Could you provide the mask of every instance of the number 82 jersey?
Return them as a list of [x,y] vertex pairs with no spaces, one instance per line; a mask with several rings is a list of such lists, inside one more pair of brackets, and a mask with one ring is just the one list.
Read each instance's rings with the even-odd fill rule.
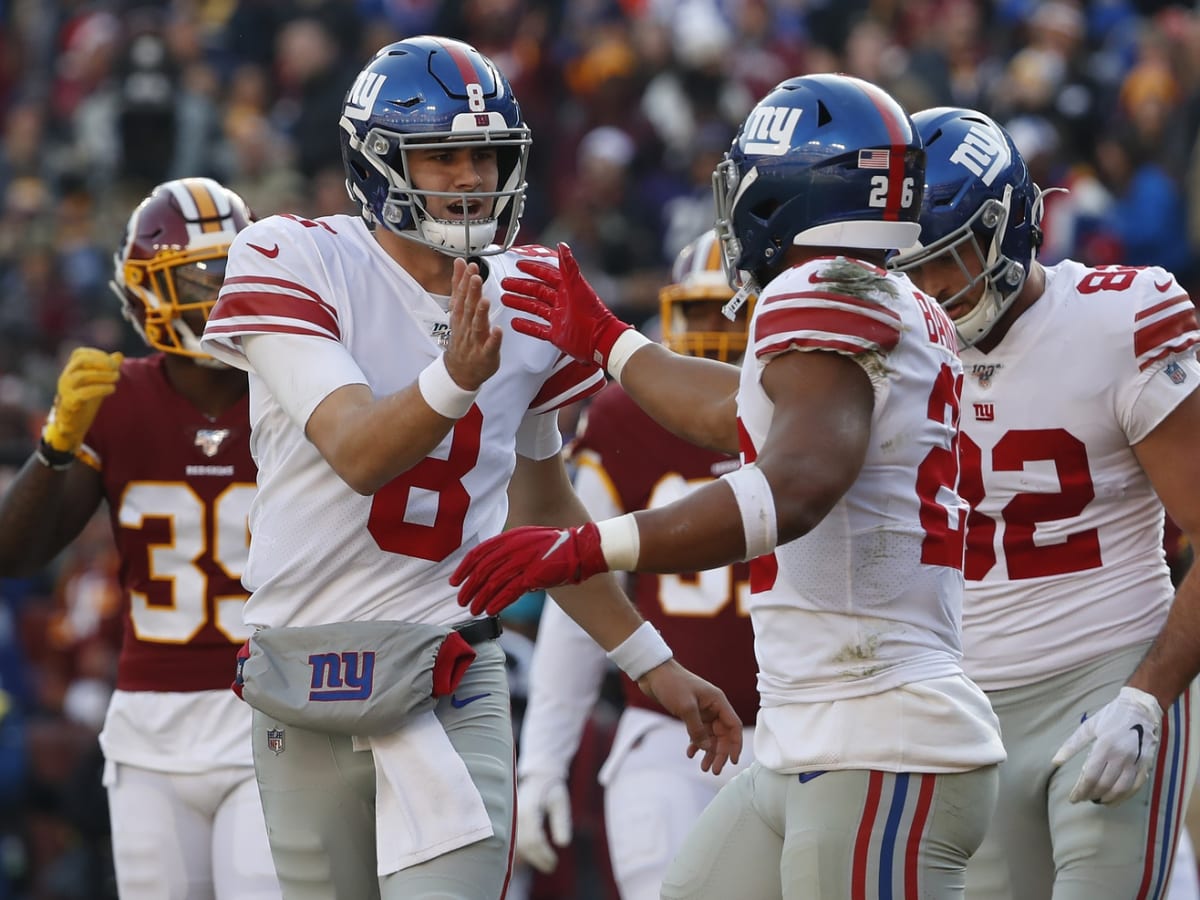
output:
[[960,442],[962,477],[960,492],[970,505],[965,563],[964,644],[966,672],[987,690],[1030,684],[1157,635],[1174,592],[1162,549],[1163,509],[1133,450],[1200,382],[1195,352],[1200,335],[1192,302],[1170,274],[1159,268],[1089,267],[1067,260],[1046,270],[1045,293],[1015,321],[999,345],[986,355],[973,347],[962,352],[965,373]]

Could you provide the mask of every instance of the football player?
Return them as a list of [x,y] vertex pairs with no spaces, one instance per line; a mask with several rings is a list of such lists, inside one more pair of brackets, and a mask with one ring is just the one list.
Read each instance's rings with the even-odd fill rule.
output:
[[1069,259],[1049,268],[1036,261],[1043,196],[1007,132],[987,116],[965,108],[936,108],[914,116],[929,153],[920,245],[892,261],[943,306],[955,323],[965,370],[960,441],[962,496],[972,505],[967,526],[963,628],[966,671],[986,690],[1000,720],[1007,749],[996,818],[968,873],[968,895],[981,898],[1076,897],[1162,897],[1200,752],[1191,682],[1200,667],[1200,570],[1194,568],[1174,591],[1162,548],[1164,505],[1194,544],[1200,532],[1200,368],[1195,358],[1200,334],[1192,301],[1171,274],[1158,267],[1087,266]]
[[[216,356],[251,372],[252,440],[260,468],[245,584],[252,591],[244,614],[251,625],[299,630],[366,622],[457,626],[477,655],[455,690],[401,726],[366,738],[283,723],[256,709],[253,730],[255,763],[277,871],[288,898],[455,896],[482,900],[504,896],[510,872],[515,789],[512,728],[504,659],[494,618],[471,620],[455,603],[448,577],[467,549],[511,523],[579,524],[588,520],[567,479],[555,409],[600,389],[604,376],[594,363],[579,364],[549,345],[511,330],[512,313],[499,303],[499,281],[522,259],[553,257],[544,247],[513,248],[524,200],[530,135],[509,85],[492,62],[466,43],[421,35],[384,46],[362,70],[346,96],[339,127],[347,186],[361,216],[271,217],[248,227],[231,248],[228,275],[202,341]],[[554,596],[640,686],[688,723],[689,739],[703,766],[719,770],[740,749],[740,724],[721,691],[679,666],[661,639],[646,646],[641,618],[609,575]]]
[[736,298],[757,294],[741,371],[711,360],[680,356],[649,342],[612,316],[580,276],[566,247],[558,269],[533,260],[519,265],[526,277],[506,279],[506,302],[534,316],[519,327],[554,341],[577,357],[598,359],[640,405],[666,426],[706,445],[742,453],[743,466],[667,505],[569,529],[525,528],[509,531],[471,551],[453,576],[471,609],[497,609],[532,587],[577,581],[600,571],[691,572],[749,558],[751,613],[761,699],[754,735],[754,761],[710,802],[665,874],[663,898],[823,898],[886,896],[961,897],[967,859],[983,839],[994,805],[1003,746],[986,695],[961,672],[960,625],[964,504],[957,494],[956,428],[961,371],[953,325],[937,303],[882,266],[887,252],[916,242],[925,163],[921,137],[900,105],[876,85],[838,74],[786,79],[753,109],[713,177],[718,221],[728,272],[747,272]]
[[[699,771],[683,754],[689,740],[682,723],[667,715],[628,679],[622,678],[625,702],[611,751],[599,778],[604,786],[605,825],[612,869],[624,900],[658,900],[664,870],[695,820],[722,785],[748,764],[750,753],[715,777]],[[518,762],[517,853],[540,871],[553,871],[558,860],[554,849],[572,840],[567,775],[588,715],[599,694],[607,662],[603,651],[553,603],[544,605],[530,674],[530,702],[526,709]],[[692,445],[653,422],[614,381],[588,405],[580,435],[572,445],[576,491],[595,520],[663,505],[737,467],[736,458]],[[746,601],[749,589],[747,566],[741,564],[679,575],[633,575],[629,591],[643,616],[658,628],[684,666],[723,688],[750,735],[758,705],[752,633]],[[663,344],[679,353],[737,362],[746,348],[747,306],[731,322],[720,310],[733,294],[724,274],[719,241],[711,230],[688,244],[674,262],[672,282],[660,290]]]
[[249,449],[249,414],[246,373],[215,362],[198,343],[224,274],[229,244],[253,219],[241,197],[208,178],[188,178],[159,184],[133,211],[114,261],[113,287],[125,315],[154,352],[136,360],[86,347],[74,349],[58,381],[56,397],[38,448],[0,501],[0,575],[27,573],[42,567],[77,536],[102,501],[106,501],[120,559],[125,621],[115,689],[101,734],[118,891],[122,898],[278,898],[252,766],[249,712],[229,690],[238,647],[249,634],[241,616],[246,594],[239,581],[248,554],[247,518],[257,478]]

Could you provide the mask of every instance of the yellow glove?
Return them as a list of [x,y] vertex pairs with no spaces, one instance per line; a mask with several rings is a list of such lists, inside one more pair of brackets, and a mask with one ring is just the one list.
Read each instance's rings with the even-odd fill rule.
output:
[[79,448],[104,399],[115,390],[123,355],[119,353],[109,353],[93,348],[80,347],[74,350],[59,378],[54,403],[42,432],[42,439],[49,448],[57,453],[72,454]]

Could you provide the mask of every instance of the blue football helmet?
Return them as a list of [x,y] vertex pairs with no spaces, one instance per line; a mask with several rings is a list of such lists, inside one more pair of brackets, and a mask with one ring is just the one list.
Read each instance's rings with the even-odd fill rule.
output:
[[[785,79],[750,112],[713,177],[718,233],[722,243],[725,270],[731,284],[755,292],[778,273],[786,248],[792,245],[894,250],[909,247],[916,241],[925,163],[922,143],[913,123],[901,106],[881,88],[852,76],[820,74]],[[737,270],[748,273],[748,282]]]
[[[888,263],[893,268],[905,272],[939,257],[950,256],[962,271],[965,285],[952,296],[941,301],[949,309],[983,282],[982,298],[971,310],[954,320],[961,346],[971,346],[984,337],[1018,296],[1041,242],[1042,193],[1032,181],[1028,167],[1007,132],[988,116],[970,109],[942,107],[919,112],[912,117],[926,145],[927,165],[919,245],[899,254]],[[964,261],[964,253],[976,255],[980,274],[974,276]]]
[[[341,146],[349,193],[368,222],[452,256],[491,255],[508,249],[515,240],[524,203],[530,134],[507,80],[487,57],[465,43],[440,37],[418,36],[387,45],[364,67],[347,93],[340,123]],[[407,150],[446,141],[457,147],[488,147],[497,151],[500,177],[497,191],[458,193],[414,190],[409,173]],[[435,196],[461,201],[491,201],[486,217],[458,220],[436,219],[429,213],[423,198]],[[494,244],[499,226],[505,228],[502,239]]]

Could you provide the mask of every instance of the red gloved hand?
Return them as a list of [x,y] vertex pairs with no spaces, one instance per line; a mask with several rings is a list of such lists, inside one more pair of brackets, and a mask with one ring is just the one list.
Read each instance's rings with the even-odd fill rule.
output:
[[558,244],[559,266],[531,259],[520,259],[516,267],[533,278],[506,277],[500,282],[504,292],[500,300],[508,307],[537,317],[542,321],[518,318],[513,320],[514,330],[549,342],[565,353],[583,362],[593,362],[607,369],[609,354],[618,337],[632,326],[619,320],[606,306],[582,275],[568,245]]
[[461,586],[458,602],[476,615],[495,615],[529,591],[566,584],[577,584],[595,575],[610,570],[601,549],[599,531],[593,522],[582,526],[567,529],[533,526],[516,528],[483,542],[468,553],[450,578],[451,586]]

